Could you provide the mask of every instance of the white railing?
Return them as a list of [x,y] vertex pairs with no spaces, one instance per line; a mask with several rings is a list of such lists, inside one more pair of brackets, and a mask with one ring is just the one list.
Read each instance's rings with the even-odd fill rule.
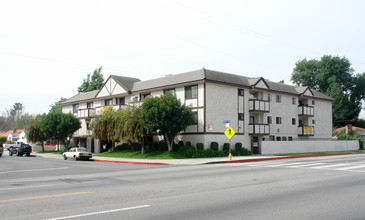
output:
[[266,100],[262,100],[250,99],[249,102],[249,111],[255,111],[266,112],[270,112],[270,102]]

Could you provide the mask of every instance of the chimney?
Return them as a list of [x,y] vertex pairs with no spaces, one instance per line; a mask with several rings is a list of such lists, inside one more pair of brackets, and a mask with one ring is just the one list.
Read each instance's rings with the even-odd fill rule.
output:
[[13,130],[13,133],[16,133],[17,131],[17,129],[15,127]]
[[352,131],[352,125],[351,124],[347,124],[346,127],[348,127],[348,132],[351,133]]

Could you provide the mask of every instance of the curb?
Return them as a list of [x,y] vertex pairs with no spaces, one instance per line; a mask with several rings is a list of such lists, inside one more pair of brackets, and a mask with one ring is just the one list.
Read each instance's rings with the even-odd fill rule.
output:
[[158,162],[138,162],[126,161],[122,161],[106,160],[94,159],[95,162],[102,162],[113,163],[130,164],[147,165],[169,165],[169,164]]
[[321,154],[307,155],[289,156],[278,157],[268,158],[247,159],[240,160],[222,161],[217,161],[204,163],[206,164],[210,164],[229,163],[236,163],[255,162],[261,161],[274,160],[286,159],[301,158],[311,157],[330,156],[345,155],[354,154],[352,153],[336,153],[332,154]]

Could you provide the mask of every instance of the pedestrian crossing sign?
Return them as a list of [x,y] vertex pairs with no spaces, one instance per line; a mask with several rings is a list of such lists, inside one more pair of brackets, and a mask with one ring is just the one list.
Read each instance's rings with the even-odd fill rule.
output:
[[226,136],[230,139],[234,136],[235,132],[230,126],[229,126],[225,132],[224,132]]

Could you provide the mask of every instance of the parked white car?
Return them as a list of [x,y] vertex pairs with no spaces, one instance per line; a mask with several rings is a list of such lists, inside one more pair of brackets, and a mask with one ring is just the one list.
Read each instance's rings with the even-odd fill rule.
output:
[[71,159],[75,160],[79,159],[83,159],[87,160],[91,158],[92,158],[92,153],[87,151],[87,149],[82,147],[78,148],[72,148],[68,151],[64,153],[63,152],[63,156],[64,160]]

